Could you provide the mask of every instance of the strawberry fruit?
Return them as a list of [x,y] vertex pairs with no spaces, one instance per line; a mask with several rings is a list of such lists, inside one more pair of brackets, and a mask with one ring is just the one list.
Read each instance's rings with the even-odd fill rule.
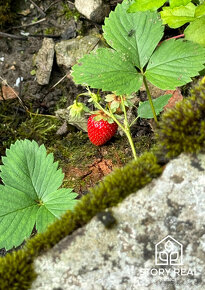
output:
[[88,120],[87,126],[88,132],[88,136],[90,140],[94,145],[99,146],[104,144],[114,136],[117,131],[118,126],[115,122],[111,123],[110,123],[106,120],[104,120],[104,118],[98,121],[97,121],[94,119],[96,115],[91,115]]

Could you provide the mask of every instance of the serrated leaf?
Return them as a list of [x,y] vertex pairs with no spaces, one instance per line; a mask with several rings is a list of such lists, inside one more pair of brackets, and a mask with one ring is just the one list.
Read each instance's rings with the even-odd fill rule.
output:
[[197,73],[205,67],[203,65],[205,57],[205,49],[201,46],[195,43],[188,41],[171,39],[162,43],[157,49],[152,56],[148,64],[147,69],[145,73],[146,78],[154,85],[162,89],[174,89],[179,86],[181,86],[191,81],[191,78],[199,74]]
[[123,4],[118,5],[115,11],[110,13],[110,17],[105,20],[104,33],[104,37],[114,50],[110,49],[101,48],[96,51],[84,56],[73,68],[72,75],[75,83],[90,86],[93,88],[99,88],[105,91],[115,91],[115,93],[120,95],[125,94],[130,94],[138,90],[142,83],[142,75],[137,71],[136,67],[143,68],[156,47],[163,34],[163,27],[160,19],[158,13],[144,12],[139,12],[134,14],[126,12],[130,3],[129,1],[124,1]]
[[128,12],[146,11],[149,10],[154,11],[163,6],[166,1],[167,0],[151,0],[153,1],[147,0],[135,0],[135,3],[134,3],[129,7]]
[[197,6],[195,12],[195,17],[199,17],[204,15],[205,13],[205,2],[203,3],[202,4]]
[[[154,118],[149,101],[145,101],[140,103],[137,111],[140,118],[144,118],[148,119],[150,118]],[[168,95],[163,95],[157,98],[152,100],[155,110],[157,116],[163,109],[165,105],[166,106],[169,100],[172,96],[172,94],[166,94]]]
[[185,6],[192,1],[190,0],[169,0],[170,6],[172,8],[180,6]]
[[188,22],[194,21],[195,19],[195,12],[196,6],[192,3],[190,3],[185,6],[176,7],[172,8],[168,7],[163,7],[163,11],[160,12],[163,23],[163,24],[167,24],[172,28],[177,28],[183,25]]
[[186,28],[184,32],[185,36],[186,39],[192,41],[201,45],[205,47],[205,16],[203,16],[193,21],[195,22],[190,23],[190,25]]
[[149,11],[145,12],[127,13],[127,7],[128,9],[127,1],[124,1],[123,4],[117,6],[114,12],[112,11],[109,16],[110,17],[105,19],[105,25],[103,26],[104,36],[109,45],[117,51],[121,53],[131,62],[140,69],[141,69],[145,66],[154,50],[162,37],[164,28],[161,20],[158,13]]
[[44,144],[39,147],[35,141],[24,140],[18,141],[5,151],[7,156],[2,158],[1,175],[4,186],[0,185],[0,248],[5,247],[7,250],[22,243],[24,239],[29,237],[36,223],[37,230],[45,230],[47,226],[67,210],[73,208],[76,202],[71,199],[77,195],[71,192],[71,189],[58,189],[62,182],[63,176],[62,171],[57,169],[58,163],[53,161],[53,154],[47,154]]
[[27,194],[12,187],[8,186],[2,186],[1,184],[0,189],[0,248],[10,249],[14,246],[20,245],[24,240],[30,236],[34,226],[37,212],[39,207],[36,202],[32,199]]
[[47,155],[45,146],[41,145],[40,148],[35,141],[31,141],[27,140],[21,141],[17,140],[16,143],[6,150],[6,155],[8,156],[1,158],[4,165],[0,167],[1,171],[0,176],[4,184],[13,187],[13,185],[17,189],[28,194],[34,199],[41,198],[49,192],[57,190],[61,186],[62,182],[64,176],[61,169],[57,170],[58,164],[57,162],[53,163],[54,159],[53,154]]
[[100,88],[105,91],[115,91],[118,95],[125,94],[130,94],[135,91],[139,89],[142,83],[142,75],[138,73],[134,66],[131,62],[127,56],[120,54],[115,50],[103,48],[100,48],[94,52],[92,52],[88,55],[85,55],[79,62],[79,63],[73,66],[72,76],[76,84],[80,84],[93,87],[91,88]]

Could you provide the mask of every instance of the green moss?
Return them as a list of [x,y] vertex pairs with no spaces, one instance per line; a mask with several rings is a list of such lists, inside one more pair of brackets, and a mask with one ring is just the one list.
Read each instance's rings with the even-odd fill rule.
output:
[[159,151],[163,151],[167,157],[173,157],[177,156],[182,152],[192,153],[196,153],[200,151],[204,147],[205,143],[205,77],[191,92],[191,96],[176,104],[175,108],[169,110],[163,114],[162,119],[159,125],[159,129],[157,131],[157,139],[159,146]]
[[67,20],[71,20],[69,19],[74,18],[76,22],[79,18],[80,16],[80,14],[76,9],[72,9],[72,11],[67,4],[63,4],[63,8],[62,12]]
[[56,31],[56,27],[48,27],[50,28],[46,28],[44,31],[44,34],[47,35],[54,35]]
[[[0,155],[4,154],[6,148],[10,147],[11,143],[12,143],[18,139],[24,139],[26,138],[31,140],[33,139],[42,144],[42,143],[51,145],[55,142],[54,138],[59,138],[55,134],[57,129],[61,122],[57,119],[40,115],[33,115],[29,116],[29,115],[25,113],[19,114],[16,111],[15,106],[16,102],[11,102],[7,101],[5,105],[4,103],[1,108],[0,121],[0,133],[1,131],[0,140]],[[11,109],[8,112],[8,107]]]
[[0,0],[0,28],[2,28],[9,24],[13,23],[16,16],[16,14],[15,12],[17,8],[18,1],[14,0]]

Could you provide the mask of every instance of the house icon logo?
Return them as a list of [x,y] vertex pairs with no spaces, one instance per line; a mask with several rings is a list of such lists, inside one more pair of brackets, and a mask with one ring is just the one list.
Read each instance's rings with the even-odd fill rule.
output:
[[167,236],[156,244],[155,247],[155,265],[182,265],[183,253],[183,245],[171,236],[169,235]]

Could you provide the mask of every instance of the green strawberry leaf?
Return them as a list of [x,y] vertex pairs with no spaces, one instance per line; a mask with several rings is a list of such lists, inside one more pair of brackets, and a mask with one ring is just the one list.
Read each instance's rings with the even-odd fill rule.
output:
[[[155,110],[157,116],[163,109],[165,105],[166,106],[169,100],[172,96],[172,94],[165,94],[167,95],[163,95],[157,98],[152,100]],[[146,119],[152,118],[154,117],[150,106],[149,101],[145,101],[140,103],[137,111],[140,118],[148,118]]]
[[193,3],[189,3],[185,6],[176,7],[172,8],[168,7],[163,7],[163,11],[160,12],[163,23],[163,24],[167,24],[172,28],[177,28],[183,25],[188,22],[194,21],[195,19],[195,11],[196,7]]
[[186,28],[184,32],[185,36],[186,39],[192,41],[201,45],[205,47],[205,16],[203,16],[193,21],[195,22],[190,23],[190,25]]
[[140,69],[141,69],[145,66],[154,50],[162,37],[164,28],[158,13],[149,11],[145,12],[127,13],[127,1],[124,1],[122,4],[117,6],[114,12],[111,12],[108,18],[105,19],[105,25],[103,26],[104,36],[109,45],[117,51],[128,57],[129,61],[131,62]]
[[197,6],[195,12],[195,17],[199,17],[205,15],[205,2],[203,3],[202,4]]
[[142,75],[137,71],[141,70],[146,64],[161,38],[163,34],[163,27],[159,16],[156,12],[152,13],[149,11],[145,12],[131,13],[126,12],[130,3],[129,1],[124,1],[122,5],[118,5],[115,11],[110,13],[110,17],[105,20],[104,33],[104,37],[113,49],[104,48],[100,48],[96,51],[84,56],[77,64],[73,66],[72,71],[73,78],[76,84],[80,84],[90,86],[94,88],[99,88],[105,91],[114,91],[117,95],[130,94],[138,90],[142,83]]
[[169,0],[170,6],[172,8],[181,6],[185,6],[193,0]]
[[12,248],[13,246],[17,246],[21,244],[25,239],[29,238],[34,227],[37,212],[39,208],[37,204],[33,199],[29,197],[27,193],[18,190],[12,187],[8,186],[2,186],[1,184],[0,189],[0,248],[5,248],[8,250]]
[[3,165],[0,167],[1,171],[0,175],[4,184],[0,186],[0,248],[10,249],[21,244],[23,240],[29,237],[36,222],[36,228],[39,232],[45,230],[47,226],[61,216],[67,209],[72,209],[77,201],[72,199],[76,197],[76,193],[71,193],[72,189],[58,189],[62,183],[64,176],[61,169],[58,169],[58,163],[54,161],[53,154],[47,154],[44,144],[39,147],[35,141],[24,140],[17,141],[6,151],[6,157],[2,158]]
[[149,10],[154,11],[163,6],[166,1],[167,0],[151,0],[153,1],[147,0],[135,0],[135,3],[134,3],[129,7],[128,12],[146,11]]
[[151,57],[146,70],[145,75],[148,80],[154,85],[162,89],[174,89],[178,86],[181,86],[191,81],[191,77],[198,75],[198,72],[204,68],[205,50],[203,47],[195,43],[188,41],[171,39],[162,43],[157,49]]
[[90,86],[93,88],[100,88],[105,91],[115,91],[118,95],[125,94],[130,94],[135,91],[139,89],[142,83],[142,75],[138,73],[134,66],[127,56],[120,54],[116,51],[111,49],[103,48],[99,48],[99,49],[85,56],[80,60],[78,64],[74,65],[72,69],[72,75],[74,80],[76,84],[81,84],[85,86]]

